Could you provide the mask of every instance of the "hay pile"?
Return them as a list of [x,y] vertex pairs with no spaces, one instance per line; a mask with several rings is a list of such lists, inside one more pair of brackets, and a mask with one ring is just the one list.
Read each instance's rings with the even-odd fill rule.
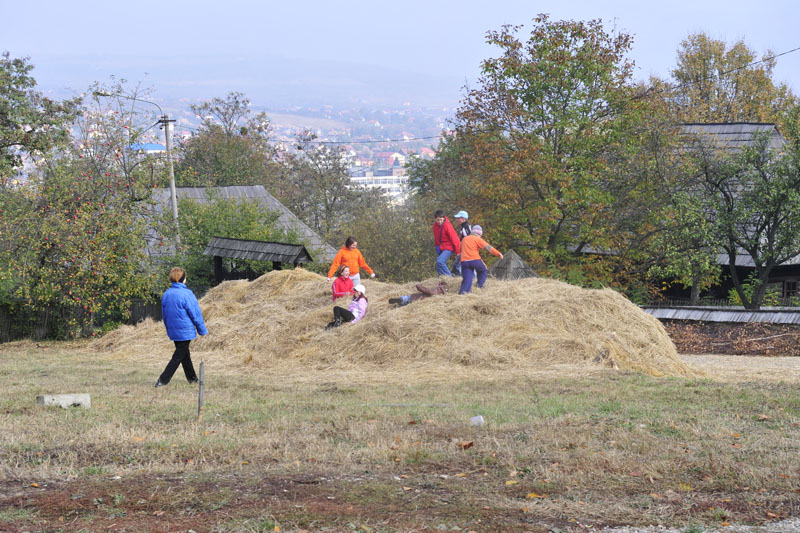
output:
[[[200,302],[210,334],[192,342],[192,352],[231,369],[278,368],[285,366],[320,369],[416,368],[464,367],[517,370],[567,364],[611,367],[642,372],[656,376],[695,376],[697,372],[682,362],[660,322],[612,290],[587,290],[549,279],[535,278],[511,281],[488,280],[486,288],[461,297],[457,293],[460,279],[449,280],[450,294],[425,299],[400,308],[388,305],[388,297],[416,293],[413,283],[402,285],[366,280],[370,305],[366,318],[356,325],[348,324],[328,331],[322,328],[333,318],[330,286],[324,277],[301,269],[271,272],[253,281],[227,281],[208,292]],[[164,364],[173,350],[161,323],[148,320],[136,326],[125,326],[92,343],[91,349],[103,353],[141,359],[154,358]],[[429,280],[426,285],[433,286],[437,280]],[[349,300],[339,300],[345,308]]]

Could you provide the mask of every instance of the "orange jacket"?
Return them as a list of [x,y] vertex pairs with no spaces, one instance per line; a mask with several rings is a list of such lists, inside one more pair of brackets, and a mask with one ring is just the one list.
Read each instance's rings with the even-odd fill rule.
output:
[[367,265],[361,252],[357,249],[351,250],[343,246],[337,253],[329,271],[328,277],[332,278],[341,264],[349,267],[351,276],[359,273],[359,268],[363,268],[369,275],[373,274],[373,270]]
[[489,252],[493,255],[500,257],[500,252],[491,246],[484,240],[480,237],[474,234],[472,234],[465,237],[461,242],[461,259],[462,263],[466,261],[481,259],[479,251],[489,245],[490,249]]

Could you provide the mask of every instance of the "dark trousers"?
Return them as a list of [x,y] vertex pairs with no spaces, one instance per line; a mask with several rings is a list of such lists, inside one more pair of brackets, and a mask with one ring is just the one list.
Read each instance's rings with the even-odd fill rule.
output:
[[171,359],[160,376],[159,381],[163,384],[168,384],[180,364],[183,368],[184,372],[187,379],[190,383],[196,381],[197,377],[191,360],[189,346],[191,340],[174,341],[175,346],[175,350]]
[[475,260],[465,261],[461,263],[462,273],[462,283],[460,289],[459,294],[465,294],[470,292],[474,276],[477,274],[477,284],[478,288],[482,288],[486,280],[488,273],[485,265],[481,259]]
[[340,318],[342,322],[349,322],[355,319],[355,315],[347,309],[338,306],[333,307],[334,318]]

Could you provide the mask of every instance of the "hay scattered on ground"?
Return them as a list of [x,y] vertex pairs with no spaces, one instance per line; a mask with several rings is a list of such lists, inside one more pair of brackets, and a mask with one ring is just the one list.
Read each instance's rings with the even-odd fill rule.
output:
[[[387,303],[390,297],[417,292],[413,283],[402,285],[365,280],[370,310],[359,324],[346,324],[330,331],[323,328],[333,318],[330,286],[324,277],[301,269],[270,272],[254,281],[227,281],[208,292],[200,301],[210,334],[193,342],[191,351],[230,369],[278,368],[288,366],[312,369],[363,370],[372,368],[421,370],[448,367],[484,369],[528,369],[562,365],[615,368],[642,372],[655,376],[695,376],[700,374],[681,360],[661,323],[612,290],[586,290],[554,280],[538,278],[509,281],[489,280],[485,288],[463,296],[457,294],[460,279],[449,280],[450,294],[423,299],[399,309]],[[173,348],[161,323],[148,320],[136,326],[125,326],[93,342],[90,349],[122,357],[155,358],[165,362]],[[425,284],[432,287],[438,280],[428,280]],[[338,304],[346,307],[349,300],[343,299]]]

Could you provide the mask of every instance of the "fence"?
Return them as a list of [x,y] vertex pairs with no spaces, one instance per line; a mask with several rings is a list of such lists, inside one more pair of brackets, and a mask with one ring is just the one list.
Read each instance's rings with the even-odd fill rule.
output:
[[[18,303],[14,305],[0,305],[0,343],[27,338],[33,340],[66,338],[69,334],[66,328],[68,321],[76,315],[75,309],[64,307],[51,307],[41,310],[31,310]],[[100,314],[93,316],[85,328],[89,330],[102,329],[104,325],[127,324],[136,324],[148,318],[155,320],[161,320],[161,309],[160,302],[156,301],[134,300],[131,304],[131,311],[128,319]]]
[[[688,307],[692,306],[689,298],[668,298],[660,300],[648,301],[644,306],[651,308],[684,307]],[[702,298],[693,306],[700,307],[731,307],[736,305],[731,303],[729,299],[711,298]],[[775,307],[800,307],[800,300],[796,297],[779,297]]]

